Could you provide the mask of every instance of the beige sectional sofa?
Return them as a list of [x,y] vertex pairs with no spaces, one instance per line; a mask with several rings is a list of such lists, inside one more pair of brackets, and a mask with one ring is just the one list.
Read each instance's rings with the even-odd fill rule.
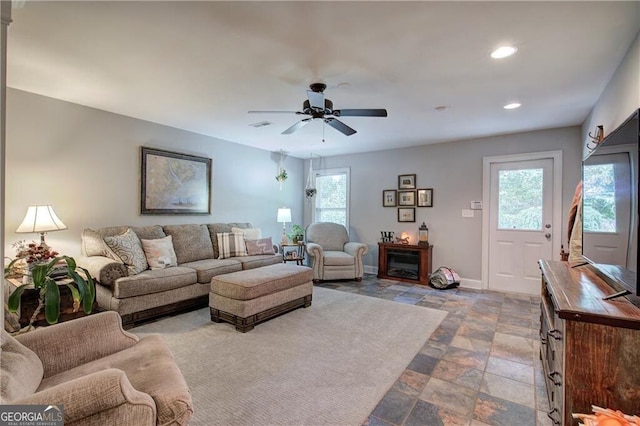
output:
[[[274,250],[275,254],[267,254],[238,256],[219,259],[221,250],[218,244],[218,234],[232,232],[232,228],[250,229],[251,223],[215,223],[211,224],[159,225],[140,227],[122,226],[84,230],[82,236],[82,255],[78,258],[77,263],[88,270],[97,281],[96,290],[96,298],[100,309],[117,311],[121,315],[124,327],[127,328],[138,322],[154,318],[169,313],[207,306],[211,280],[213,276],[244,270],[258,268],[282,262],[282,256]],[[171,236],[178,266],[155,270],[147,269],[133,275],[130,268],[112,252],[105,242],[105,238],[120,235],[131,229],[140,240],[154,240]]]

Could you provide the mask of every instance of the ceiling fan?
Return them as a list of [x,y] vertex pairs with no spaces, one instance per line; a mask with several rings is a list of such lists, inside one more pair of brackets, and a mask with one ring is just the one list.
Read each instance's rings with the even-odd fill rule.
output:
[[300,129],[315,119],[321,119],[325,123],[347,136],[354,135],[357,131],[336,118],[339,117],[353,116],[368,117],[387,117],[387,109],[333,109],[333,102],[324,96],[324,91],[327,85],[323,83],[313,83],[307,91],[307,95],[308,99],[304,101],[302,111],[249,111],[249,113],[291,113],[308,116],[282,132],[282,134],[290,134]]

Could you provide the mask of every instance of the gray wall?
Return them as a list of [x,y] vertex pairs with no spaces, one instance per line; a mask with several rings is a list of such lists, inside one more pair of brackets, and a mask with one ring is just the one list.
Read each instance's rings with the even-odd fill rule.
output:
[[[434,268],[440,266],[449,266],[457,270],[464,279],[481,280],[481,256],[482,212],[477,210],[474,218],[461,218],[461,209],[468,209],[471,201],[482,201],[482,177],[483,157],[556,150],[563,150],[563,211],[562,230],[564,235],[570,202],[581,174],[581,162],[580,127],[572,127],[437,144],[404,149],[325,158],[314,161],[314,169],[341,167],[351,167],[350,234],[353,239],[366,243],[370,250],[364,261],[370,270],[377,267],[377,245],[382,230],[394,231],[396,235],[406,232],[415,243],[419,225],[424,220],[429,227],[430,242],[434,244],[433,257]],[[383,189],[397,189],[398,174],[417,174],[417,188],[434,188],[433,208],[416,208],[416,223],[397,223],[397,208],[381,207]],[[306,203],[305,208],[305,222],[309,223],[311,216],[311,203]]]
[[[22,220],[29,204],[52,204],[58,215],[69,229],[48,234],[47,242],[62,253],[74,256],[80,253],[80,235],[83,229],[116,225],[170,224],[245,221],[263,229],[263,236],[272,236],[276,244],[280,239],[282,226],[276,222],[277,207],[291,207],[293,223],[301,223],[304,184],[303,160],[287,157],[284,164],[289,176],[281,191],[275,179],[279,158],[278,154],[74,104],[9,88],[7,96],[6,211],[5,254],[10,257],[16,253],[11,244],[19,240],[38,240],[38,234],[18,234],[14,232]],[[143,216],[139,214],[140,145],[213,158],[212,215],[199,216]]]

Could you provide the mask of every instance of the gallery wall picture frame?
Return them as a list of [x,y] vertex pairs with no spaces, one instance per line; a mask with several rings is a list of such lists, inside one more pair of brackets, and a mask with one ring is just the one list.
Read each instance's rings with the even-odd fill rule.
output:
[[417,189],[417,207],[433,207],[433,190],[434,189],[430,188]]
[[382,206],[385,207],[396,207],[397,203],[397,190],[383,190],[382,193]]
[[204,215],[211,214],[211,192],[212,160],[208,158],[141,146],[141,163],[140,214],[145,215]]
[[399,190],[397,196],[398,202],[398,206],[416,206],[416,190]]
[[406,189],[416,189],[416,174],[406,174],[402,175],[398,175],[398,188],[399,190]]
[[415,208],[413,207],[400,207],[402,208],[398,208],[398,222],[415,222]]

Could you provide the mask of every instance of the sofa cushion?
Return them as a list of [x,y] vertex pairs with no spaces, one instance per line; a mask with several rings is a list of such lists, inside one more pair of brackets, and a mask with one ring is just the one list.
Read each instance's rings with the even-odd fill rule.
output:
[[197,274],[197,282],[203,284],[210,284],[212,277],[218,275],[225,274],[242,270],[242,265],[237,259],[204,259],[196,261],[181,264],[181,267],[188,267],[194,269]]
[[195,283],[197,278],[196,271],[182,266],[158,270],[147,270],[137,275],[119,278],[114,284],[113,289],[113,297],[120,299],[155,293],[182,287]]
[[108,256],[108,248],[105,244],[104,237],[109,237],[118,235],[124,233],[129,227],[134,231],[139,238],[150,239],[154,239],[161,238],[166,236],[163,231],[161,226],[157,225],[152,226],[138,227],[121,226],[100,228],[96,230],[86,228],[82,234],[82,253],[87,256]]
[[144,239],[148,240],[164,238],[166,235],[163,230],[162,226],[158,225],[150,225],[152,226],[136,227],[130,227],[136,234],[140,239]]
[[271,237],[258,239],[247,239],[245,235],[245,242],[247,250],[247,255],[258,255],[275,254],[273,245]]
[[247,256],[247,251],[243,233],[218,233],[217,238],[219,253],[218,259],[223,259],[232,257]]
[[132,386],[137,390],[150,395],[156,404],[157,412],[157,424],[161,425],[170,424],[186,424],[193,411],[192,399],[186,383],[164,338],[158,333],[141,338],[136,345],[113,354],[79,366],[43,380],[38,390],[41,391],[72,380],[83,377],[95,372],[113,368],[124,371]]
[[177,258],[178,264],[204,259],[214,258],[214,253],[210,235],[206,225],[189,224],[183,225],[164,225],[164,231],[167,235],[171,235],[173,239],[173,245]]
[[3,329],[1,337],[0,380],[0,402],[5,404],[13,400],[33,394],[39,386],[43,377],[43,366],[41,361],[35,353],[25,346],[20,343]]
[[161,269],[168,267],[177,266],[177,258],[173,247],[172,236],[170,235],[163,238],[147,240],[148,239],[141,239],[141,243],[149,266],[152,270]]
[[260,228],[246,228],[232,227],[230,232],[237,233],[241,233],[244,235],[245,239],[255,240],[263,238],[262,237],[262,233]]
[[214,223],[207,225],[212,243],[213,243],[214,255],[213,257],[217,259],[219,256],[219,251],[217,239],[217,233],[228,233],[232,232],[232,228],[241,228],[243,229],[252,227],[250,223]]
[[111,251],[110,255],[116,260],[121,260],[127,267],[129,274],[134,275],[146,270],[148,267],[147,261],[139,239],[135,232],[129,228],[124,233],[114,236],[105,237],[104,240],[107,246]]
[[259,268],[265,266],[282,263],[282,256],[279,254],[275,254],[271,255],[258,255],[242,257],[234,258],[239,260],[242,265],[242,269],[245,270]]
[[355,264],[355,257],[347,253],[340,251],[324,251],[323,260],[323,264],[327,266],[347,266]]

